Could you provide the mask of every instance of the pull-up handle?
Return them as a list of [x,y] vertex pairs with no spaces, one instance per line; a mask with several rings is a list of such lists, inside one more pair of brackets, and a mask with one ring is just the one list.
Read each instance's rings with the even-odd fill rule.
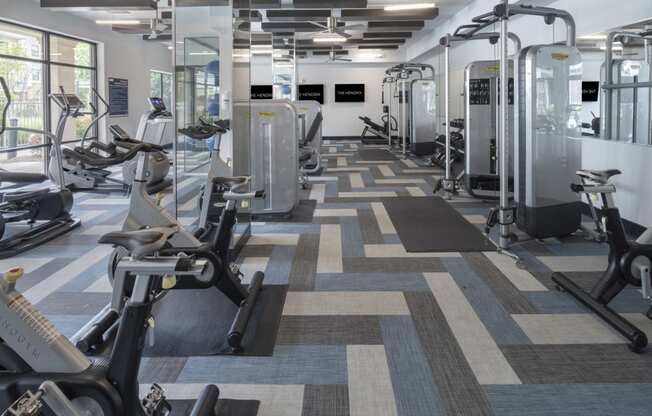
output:
[[6,100],[6,104],[2,110],[1,116],[0,127],[0,135],[4,133],[6,126],[6,119],[8,110],[11,103],[11,97],[9,89],[4,78],[0,76],[0,86],[2,89],[3,94]]

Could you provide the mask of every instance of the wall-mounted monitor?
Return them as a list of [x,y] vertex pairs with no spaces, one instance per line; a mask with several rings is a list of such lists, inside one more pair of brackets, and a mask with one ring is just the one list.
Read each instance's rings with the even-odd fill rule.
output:
[[256,100],[273,99],[273,85],[251,85],[251,99]]
[[324,103],[324,84],[303,84],[298,86],[298,96],[299,100],[311,100],[319,102],[322,106]]
[[341,103],[348,102],[350,103],[355,102],[365,102],[365,84],[335,84],[335,102]]
[[600,86],[598,81],[583,81],[582,84],[582,102],[598,102],[599,98]]

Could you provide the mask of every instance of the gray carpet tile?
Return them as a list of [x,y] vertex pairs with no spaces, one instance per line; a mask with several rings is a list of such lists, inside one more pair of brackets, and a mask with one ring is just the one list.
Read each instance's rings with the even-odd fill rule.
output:
[[487,280],[482,278],[476,274],[465,259],[449,259],[441,259],[449,272],[463,292],[466,298],[480,319],[487,328],[496,342],[500,344],[529,344],[530,342],[528,338],[518,325],[511,317],[509,311],[501,304],[500,299],[488,284]]
[[349,412],[348,389],[346,385],[316,385],[310,384],[305,386],[303,400],[302,416],[349,416]]
[[177,383],[206,383],[251,384],[347,384],[347,369],[346,346],[296,346],[284,345],[276,347],[273,357],[238,357],[228,356],[190,357],[177,379]]
[[358,218],[362,239],[364,244],[380,244],[384,242],[382,233],[381,232],[376,218],[373,211],[370,209],[358,209]]
[[322,291],[428,291],[430,290],[424,278],[422,273],[401,273],[403,272],[391,273],[378,272],[374,273],[350,273],[316,274],[315,290]]
[[588,385],[576,384],[554,384],[550,385],[486,386],[486,394],[496,415],[507,416],[643,416],[649,416],[651,411],[650,398],[652,394],[652,384],[635,385],[621,384],[592,384]]
[[441,259],[437,258],[345,258],[343,259],[344,273],[371,273],[375,272],[394,273],[402,273],[406,272],[410,273],[427,272],[441,272],[446,270],[442,263]]
[[287,285],[289,281],[292,266],[296,251],[296,247],[290,246],[276,246],[273,250],[265,272],[265,284],[282,285]]
[[588,345],[541,345],[519,346],[501,346],[503,353],[519,376],[525,384],[598,384],[621,383],[650,383],[652,371],[652,354],[633,354],[625,344],[592,344]]
[[288,344],[293,345],[379,345],[383,344],[378,316],[340,316],[283,316],[280,325],[277,340],[278,345]]
[[463,257],[471,268],[490,288],[497,298],[500,303],[509,314],[524,314],[535,313],[535,310],[528,300],[491,261],[483,253],[464,253]]
[[38,307],[41,312],[45,314],[62,315],[94,315],[110,302],[111,298],[111,293],[94,293],[68,292],[58,291],[47,296],[43,301],[39,302]]
[[576,301],[571,296],[560,293],[554,289],[543,292],[530,292],[525,294],[530,302],[538,313],[545,314],[583,313],[586,312],[586,308]]
[[432,373],[422,347],[418,340],[418,334],[410,317],[388,316],[381,318],[381,325],[383,340],[385,347],[399,416],[416,416],[427,415],[438,416],[444,414],[441,408],[441,397],[433,379]]
[[359,223],[357,217],[342,217],[338,220],[341,225],[342,252],[344,257],[364,257],[363,239]]
[[420,342],[429,365],[432,377],[441,398],[441,407],[444,415],[486,416],[493,415],[489,402],[482,388],[478,383],[446,321],[445,317],[431,293],[406,292],[405,295]]
[[288,279],[290,291],[306,291],[313,290],[314,286],[315,276],[317,268],[317,258],[319,251],[319,236],[312,234],[302,234],[299,238],[294,257],[292,261]]
[[139,382],[144,384],[155,383],[175,383],[178,377],[187,362],[187,357],[145,357],[142,362],[139,374]]

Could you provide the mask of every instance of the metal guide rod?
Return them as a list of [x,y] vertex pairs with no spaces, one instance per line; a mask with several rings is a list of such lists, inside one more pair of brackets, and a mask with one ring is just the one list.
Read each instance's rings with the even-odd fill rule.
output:
[[645,41],[650,40],[645,34],[641,34],[624,31],[617,31],[609,34],[606,41],[605,60],[605,83],[601,88],[606,91],[605,98],[605,129],[603,138],[607,140],[612,140],[613,120],[611,116],[613,113],[613,90],[619,91],[626,88],[652,88],[652,82],[631,83],[621,84],[614,84],[613,71],[613,46],[616,40],[620,38],[641,39]]
[[[444,104],[445,108],[445,180],[448,182],[451,178],[451,168],[450,149],[451,145],[450,140],[450,45],[445,46],[445,60],[444,58],[445,76],[444,88],[445,102]],[[447,191],[447,195],[450,196],[450,192]]]
[[[508,95],[509,76],[508,45],[508,12],[501,17],[500,32],[500,101],[501,99],[500,112],[499,163],[500,175],[500,239],[499,244],[501,248],[506,249],[509,247],[509,237],[511,233],[511,224],[513,217],[508,219],[506,213],[510,210],[509,199],[509,160],[508,137],[509,114]],[[505,7],[509,8],[509,4],[505,1]]]

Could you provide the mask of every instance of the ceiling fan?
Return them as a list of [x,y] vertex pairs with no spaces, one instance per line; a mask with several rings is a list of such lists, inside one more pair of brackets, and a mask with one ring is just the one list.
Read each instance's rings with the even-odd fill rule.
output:
[[321,23],[313,21],[309,21],[307,22],[323,30],[311,33],[302,39],[313,39],[314,42],[332,43],[343,42],[352,37],[347,31],[356,30],[362,30],[366,29],[366,25],[361,24],[348,26],[338,26],[338,19],[336,16],[332,16],[327,19],[325,26]]
[[336,62],[334,63],[341,62],[352,62],[352,59],[346,58],[341,57],[337,55],[336,51],[332,48],[329,54],[329,59],[324,63],[329,63]]

